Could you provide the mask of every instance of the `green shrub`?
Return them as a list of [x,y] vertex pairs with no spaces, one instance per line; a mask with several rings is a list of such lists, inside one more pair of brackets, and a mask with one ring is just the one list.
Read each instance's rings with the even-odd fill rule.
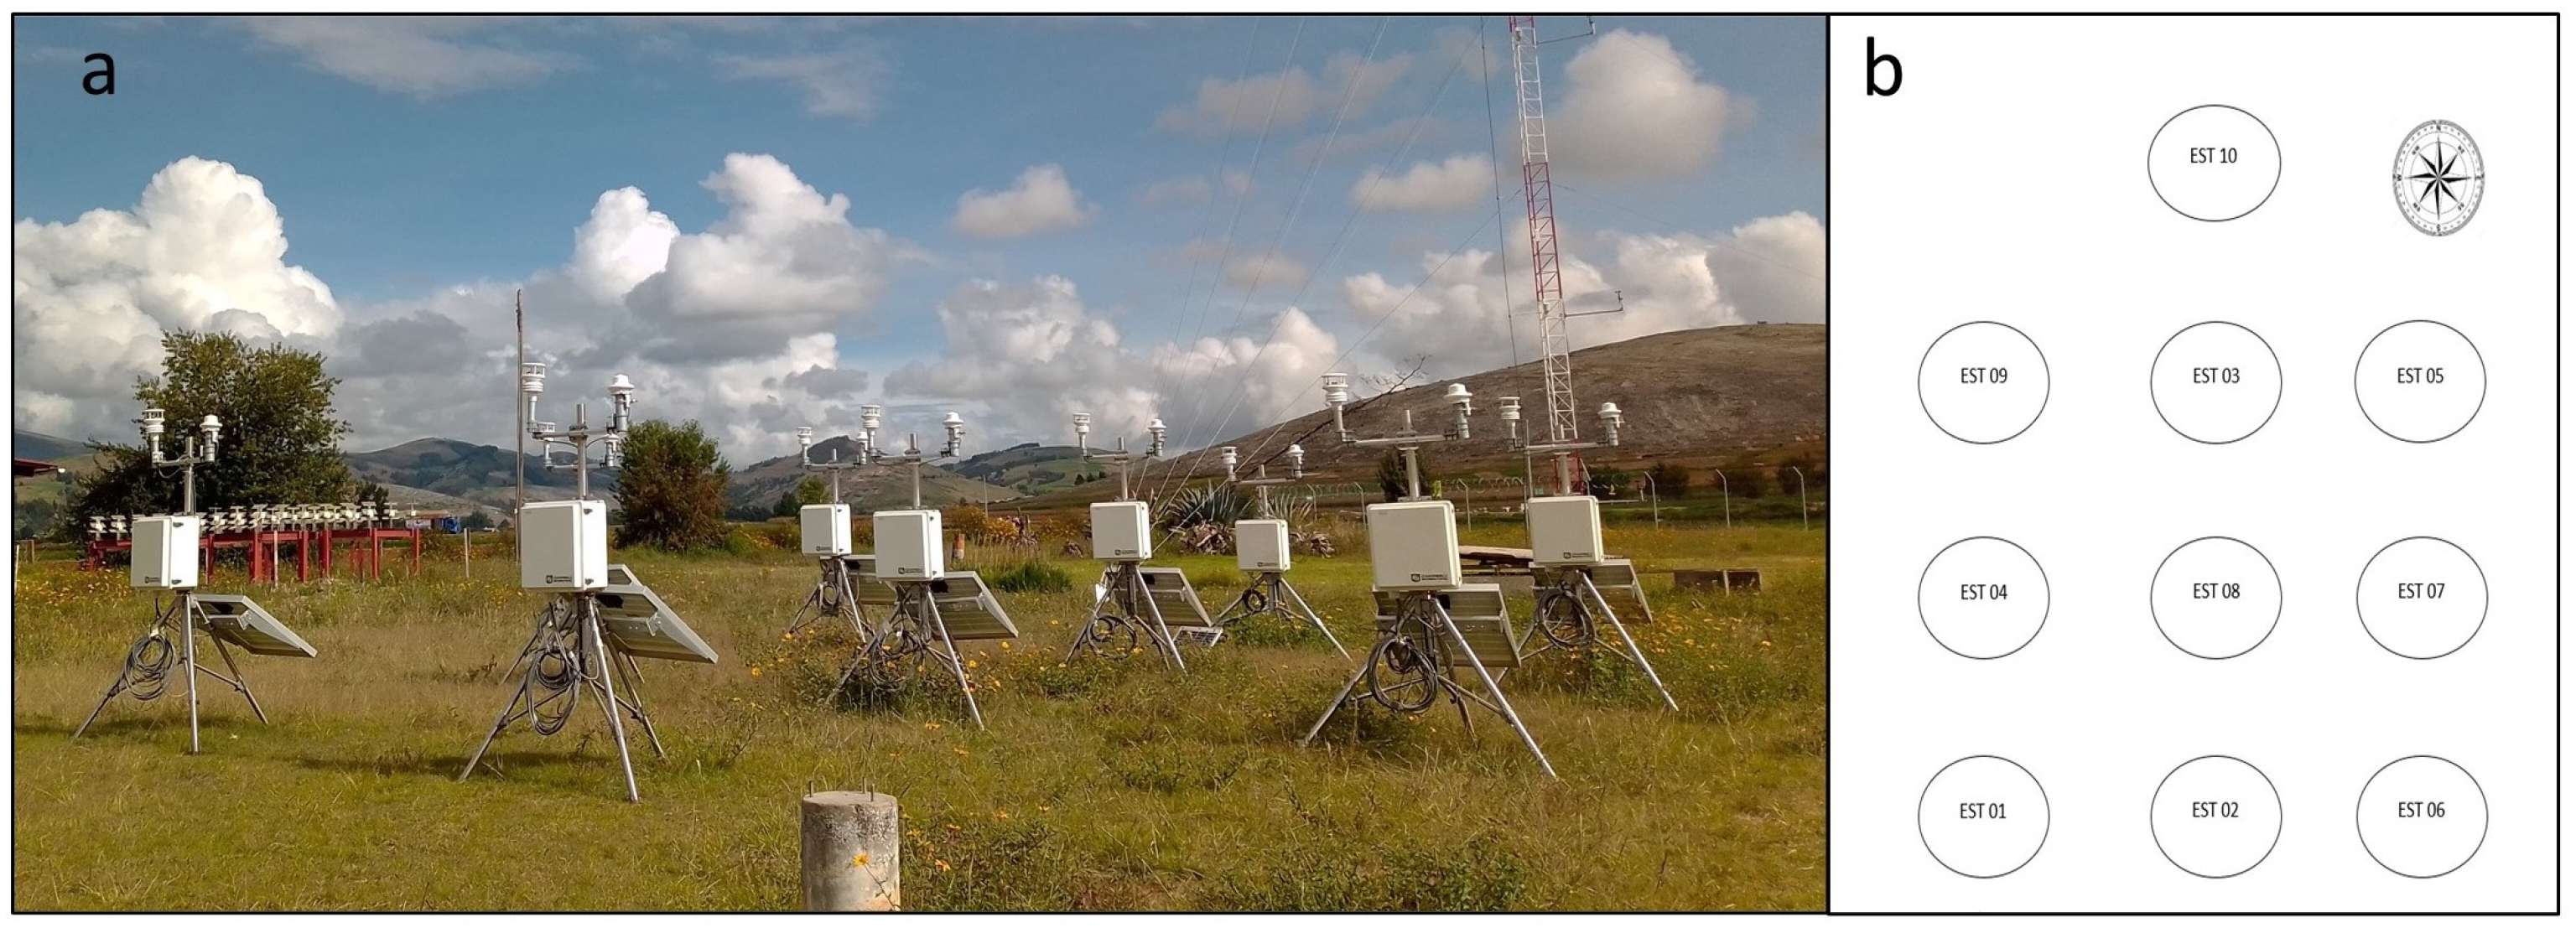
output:
[[1024,561],[986,574],[983,578],[993,589],[1014,593],[1047,593],[1064,592],[1073,589],[1073,579],[1059,568],[1047,563],[1035,561]]

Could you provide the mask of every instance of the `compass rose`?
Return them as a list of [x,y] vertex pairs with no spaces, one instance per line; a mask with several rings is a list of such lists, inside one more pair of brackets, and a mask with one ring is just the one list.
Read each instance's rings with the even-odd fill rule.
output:
[[2417,126],[2399,147],[2391,176],[2394,195],[2400,211],[2415,228],[2428,235],[2445,236],[2462,228],[2476,212],[2483,193],[2485,174],[2481,155],[2467,132],[2456,124],[2434,119]]

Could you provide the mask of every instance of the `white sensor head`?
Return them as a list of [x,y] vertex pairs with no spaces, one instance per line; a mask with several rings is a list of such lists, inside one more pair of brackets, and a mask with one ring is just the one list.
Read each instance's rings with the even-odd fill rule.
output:
[[163,434],[164,430],[165,411],[158,408],[148,408],[142,411],[141,422],[144,434],[148,436],[157,436]]
[[801,447],[807,447],[811,445],[814,431],[811,427],[798,427],[795,431],[796,437]]
[[1500,417],[1507,422],[1517,422],[1520,418],[1520,404],[1517,396],[1505,396],[1500,398],[1499,403]]
[[1336,406],[1344,405],[1349,401],[1348,376],[1344,373],[1335,372],[1322,375],[1322,385],[1328,404]]
[[872,432],[882,427],[882,405],[868,404],[860,406],[860,420],[863,431]]
[[635,387],[628,375],[623,373],[613,375],[608,385],[607,392],[613,398],[619,400],[630,399],[635,392]]
[[543,393],[543,382],[546,375],[547,364],[540,362],[526,362],[521,365],[521,393],[531,395]]

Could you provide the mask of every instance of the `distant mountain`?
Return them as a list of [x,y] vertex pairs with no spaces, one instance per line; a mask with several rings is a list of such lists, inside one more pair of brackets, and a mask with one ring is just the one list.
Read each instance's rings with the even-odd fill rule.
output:
[[1083,464],[1074,446],[1045,446],[1032,442],[1005,449],[974,455],[947,467],[954,473],[1011,489],[1025,495],[1033,495],[1073,486],[1075,477],[1085,473],[1100,474],[1100,466]]
[[14,458],[56,462],[69,458],[87,456],[90,452],[87,443],[29,431],[13,429],[12,450]]
[[[353,473],[362,480],[426,491],[506,512],[514,501],[516,482],[512,450],[442,438],[424,438],[376,451],[345,454]],[[576,475],[569,471],[548,471],[537,455],[527,455],[528,499],[538,501],[570,498],[574,495]],[[611,470],[594,470],[589,477],[593,495],[613,499],[617,475]],[[423,502],[412,504],[428,507],[438,504]]]
[[[1819,324],[1756,324],[1666,332],[1576,351],[1571,357],[1581,440],[1599,440],[1596,410],[1603,401],[1617,402],[1625,418],[1621,445],[1581,452],[1590,465],[1630,468],[1668,462],[1703,468],[1738,459],[1821,453],[1826,447],[1826,326]],[[1420,454],[1425,476],[1523,476],[1523,456],[1510,448],[1497,412],[1502,396],[1519,396],[1524,434],[1545,435],[1547,415],[1539,362],[1416,384],[1397,392],[1354,402],[1345,413],[1345,424],[1362,438],[1391,435],[1409,410],[1417,430],[1437,434],[1450,420],[1444,393],[1447,383],[1465,384],[1473,395],[1472,440],[1425,445]],[[1287,446],[1301,444],[1309,477],[1329,481],[1372,481],[1385,448],[1342,445],[1331,432],[1332,416],[1316,395],[1315,411],[1137,468],[1137,478],[1161,480],[1176,467],[1186,477],[1213,478],[1223,473],[1216,447],[1237,445],[1245,472],[1268,462],[1271,476],[1285,476]],[[1035,506],[1074,505],[1115,495],[1115,480],[1050,494]],[[1542,455],[1535,464],[1544,473],[1548,460]]]
[[[728,506],[738,511],[765,510],[807,476],[829,483],[830,473],[805,471],[793,454],[736,467],[728,483]],[[909,506],[912,500],[909,468],[896,463],[841,472],[842,499],[857,511],[871,511]],[[985,503],[1021,496],[1015,491],[936,466],[924,466],[921,471],[922,503],[933,507],[967,503]],[[844,435],[815,443],[809,457],[815,461],[856,460],[857,445]],[[972,464],[974,458],[952,463],[960,468]]]

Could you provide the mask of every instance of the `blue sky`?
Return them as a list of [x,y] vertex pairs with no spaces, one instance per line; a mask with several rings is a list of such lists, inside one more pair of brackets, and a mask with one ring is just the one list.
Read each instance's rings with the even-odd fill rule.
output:
[[[557,362],[564,402],[612,368],[638,373],[649,414],[701,418],[745,461],[781,451],[794,424],[846,427],[863,401],[918,415],[961,408],[989,442],[1059,438],[1064,411],[1086,407],[1107,422],[1164,414],[1188,445],[1230,436],[1311,405],[1315,373],[1392,369],[1424,354],[1436,376],[1529,359],[1528,326],[1504,316],[1529,298],[1507,35],[1499,17],[1275,17],[1189,19],[15,19],[16,425],[76,437],[121,429],[132,372],[151,370],[157,326],[228,327],[329,352],[361,449],[430,434],[507,444],[508,291],[529,288],[532,350]],[[1581,345],[1676,327],[1822,316],[1823,132],[1820,18],[1603,17],[1597,35],[1541,48],[1569,298],[1618,287],[1631,311],[1576,330]],[[90,51],[116,56],[115,97],[77,91]],[[1581,17],[1542,18],[1543,36],[1583,32]],[[1405,295],[1464,242],[1421,294]]]

